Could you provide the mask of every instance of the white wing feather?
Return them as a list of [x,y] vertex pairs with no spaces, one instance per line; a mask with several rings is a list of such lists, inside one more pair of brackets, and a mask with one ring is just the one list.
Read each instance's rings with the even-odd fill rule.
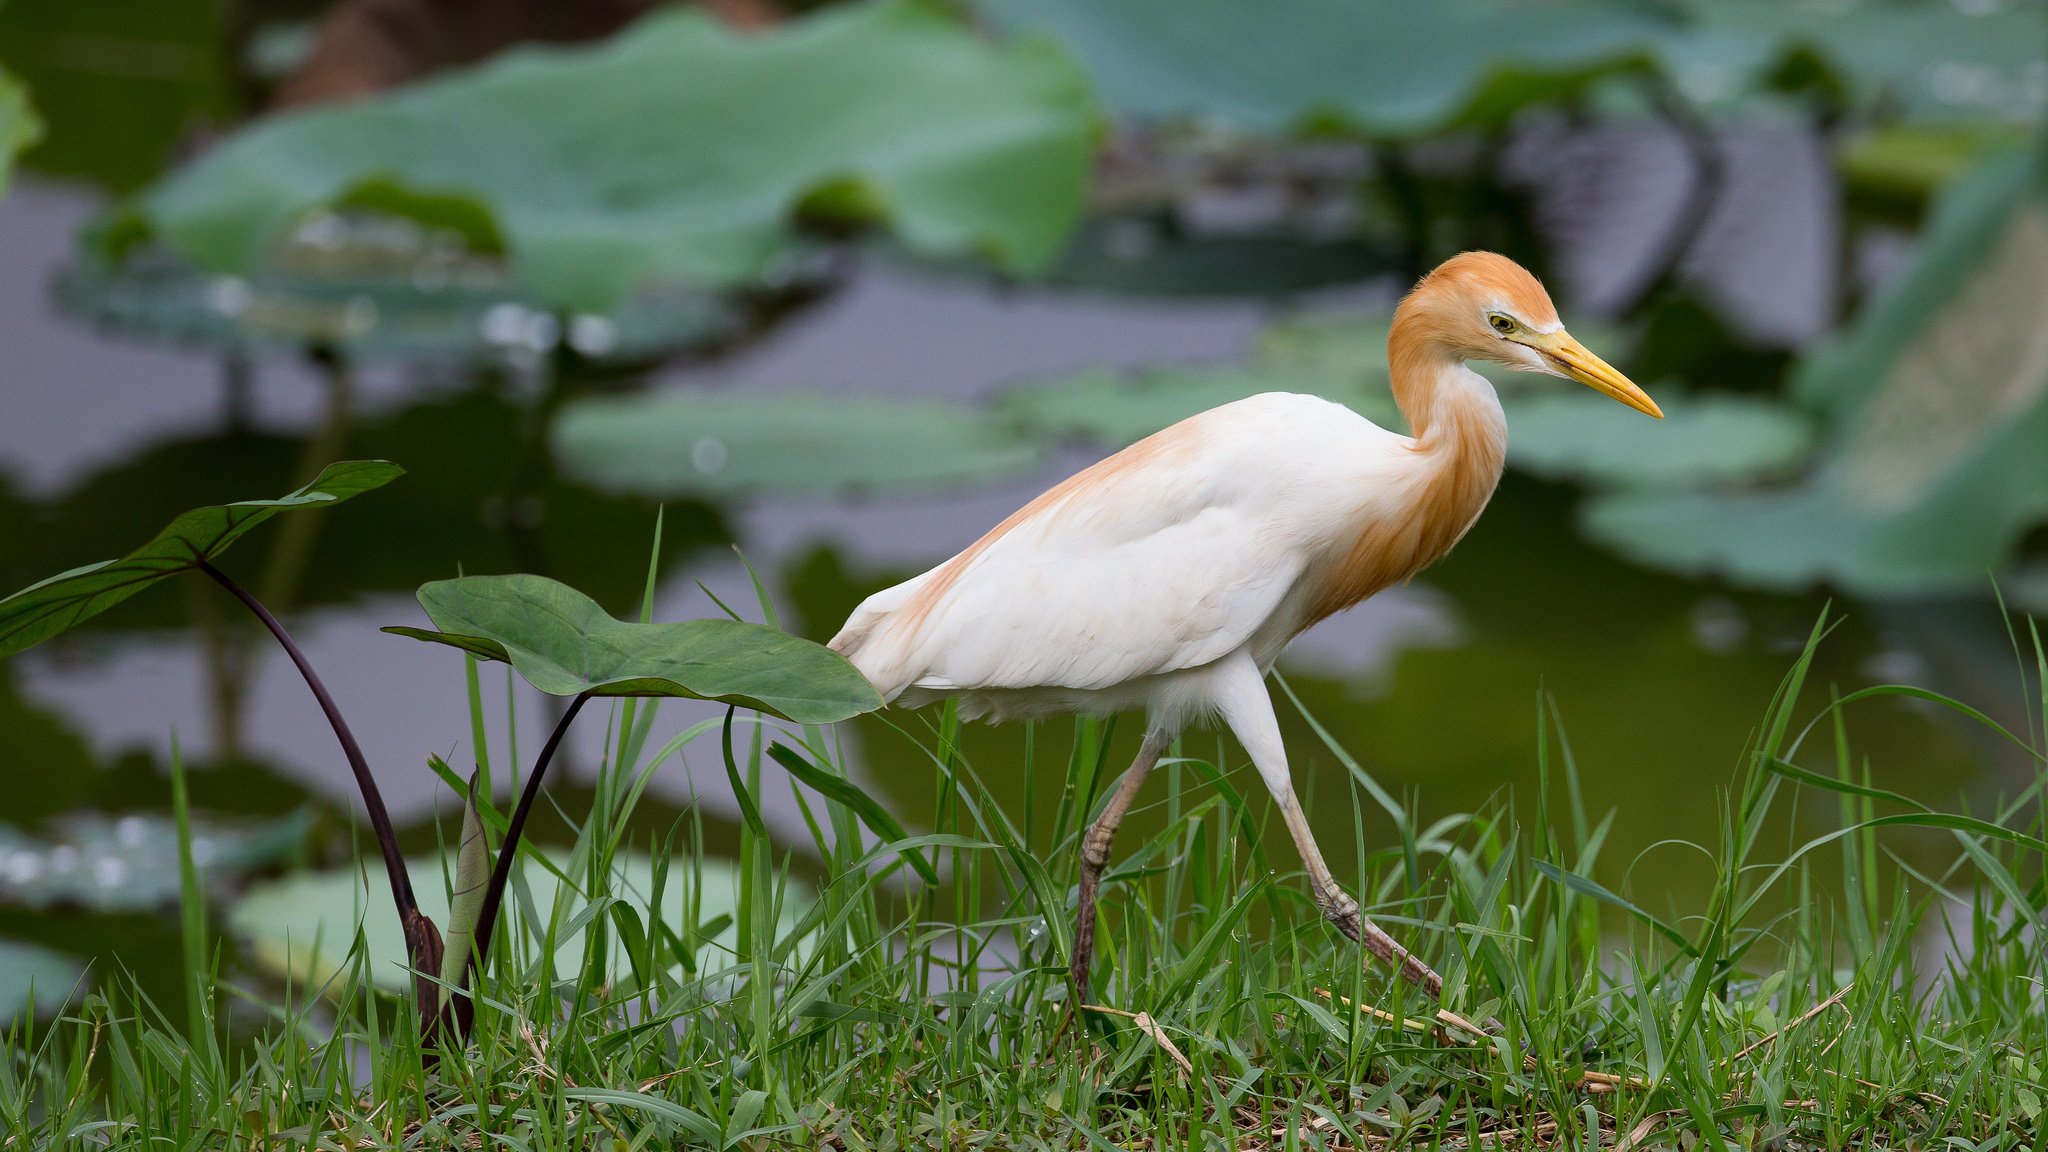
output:
[[[1162,432],[1150,452],[1142,444],[1094,469],[1062,497],[1045,502],[948,573],[946,564],[868,598],[833,641],[890,699],[911,686],[938,691],[1041,688],[1093,690],[1212,662],[1244,646],[1283,610],[1317,552],[1359,514],[1361,495],[1387,486],[1370,483],[1410,441],[1320,398],[1272,392],[1213,409]],[[922,595],[933,580],[945,584],[937,596]]]

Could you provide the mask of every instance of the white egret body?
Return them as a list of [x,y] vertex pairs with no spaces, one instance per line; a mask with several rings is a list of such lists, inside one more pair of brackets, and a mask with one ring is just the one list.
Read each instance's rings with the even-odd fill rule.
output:
[[1148,719],[1144,748],[1084,838],[1073,965],[1077,996],[1086,998],[1097,886],[1116,826],[1154,763],[1186,725],[1214,715],[1238,737],[1280,808],[1326,916],[1434,995],[1442,986],[1434,973],[1366,919],[1328,871],[1297,801],[1264,676],[1287,644],[1308,626],[1420,571],[1448,551],[1480,515],[1502,472],[1508,428],[1492,385],[1464,363],[1473,358],[1580,380],[1652,415],[1662,415],[1647,395],[1565,333],[1544,289],[1506,257],[1477,252],[1454,257],[1425,278],[1397,308],[1388,341],[1391,387],[1414,435],[1387,431],[1341,405],[1303,394],[1265,393],[1199,413],[1113,455],[1051,489],[944,564],[865,600],[832,642],[891,701],[911,705],[953,697],[965,715],[1002,718],[1143,709]]

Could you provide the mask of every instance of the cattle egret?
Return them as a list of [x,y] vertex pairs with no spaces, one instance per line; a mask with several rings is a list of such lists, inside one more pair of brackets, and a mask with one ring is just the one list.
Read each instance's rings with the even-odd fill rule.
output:
[[1387,342],[1391,387],[1412,435],[1385,430],[1341,405],[1308,394],[1264,393],[1201,412],[1134,444],[1050,489],[943,564],[865,600],[831,642],[891,701],[909,706],[953,698],[965,717],[1021,718],[1144,709],[1147,727],[1139,755],[1084,835],[1071,969],[1077,1004],[1088,998],[1097,888],[1115,831],[1147,775],[1185,725],[1214,716],[1235,733],[1273,797],[1303,861],[1317,904],[1338,929],[1439,999],[1441,978],[1366,917],[1325,865],[1295,794],[1265,675],[1290,640],[1313,624],[1417,573],[1450,550],[1480,515],[1502,472],[1508,428],[1492,384],[1465,365],[1473,359],[1576,380],[1654,417],[1663,415],[1651,397],[1565,332],[1541,283],[1511,259],[1471,251],[1445,262],[1416,285],[1396,309]]

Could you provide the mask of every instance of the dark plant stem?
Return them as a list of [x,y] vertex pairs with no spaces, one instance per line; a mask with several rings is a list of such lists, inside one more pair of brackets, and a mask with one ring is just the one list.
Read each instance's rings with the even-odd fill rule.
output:
[[[538,797],[545,773],[574,719],[591,697],[584,692],[570,700],[538,755],[523,787],[519,801],[513,811],[477,917],[469,963],[464,975],[481,972],[489,954],[496,921],[522,837],[524,825]],[[464,988],[471,986],[466,978]]]
[[[295,641],[261,601],[211,564],[201,560],[197,567],[238,599],[265,625],[298,669],[333,730],[352,771],[387,870],[395,904],[404,929],[411,961],[417,970],[428,971],[421,963],[430,951],[438,954],[438,935],[420,913],[389,815],[361,748],[327,689]],[[435,936],[431,949],[425,937]]]

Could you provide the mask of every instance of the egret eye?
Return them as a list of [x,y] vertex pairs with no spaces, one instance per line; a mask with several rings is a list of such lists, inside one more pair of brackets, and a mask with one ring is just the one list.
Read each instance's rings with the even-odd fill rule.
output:
[[1489,316],[1489,323],[1495,331],[1503,335],[1511,334],[1517,330],[1519,326],[1516,321],[1505,315],[1496,313]]

